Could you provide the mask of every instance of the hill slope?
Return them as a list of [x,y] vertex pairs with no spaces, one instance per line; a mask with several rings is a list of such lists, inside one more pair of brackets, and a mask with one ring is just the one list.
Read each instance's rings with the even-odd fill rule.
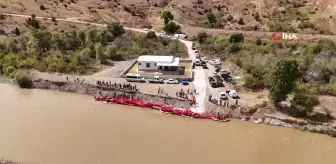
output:
[[123,22],[125,25],[139,27],[152,25],[156,27],[160,26],[159,12],[165,7],[174,13],[176,22],[182,25],[187,25],[205,27],[211,26],[207,22],[207,13],[212,12],[216,16],[217,22],[211,27],[233,30],[275,31],[284,31],[304,33],[314,33],[329,34],[336,33],[336,0],[236,0],[55,0],[51,1],[47,0],[2,0],[0,3],[0,8],[2,12],[27,14],[35,14],[41,16],[53,16],[59,18],[66,17],[70,17],[99,22],[109,22],[114,21]]

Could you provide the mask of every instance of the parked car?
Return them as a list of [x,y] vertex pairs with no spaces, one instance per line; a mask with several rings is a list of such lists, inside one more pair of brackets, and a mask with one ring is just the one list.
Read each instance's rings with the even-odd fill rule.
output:
[[166,83],[169,84],[178,84],[179,83],[178,80],[173,79],[170,79],[166,80]]
[[197,54],[198,52],[196,49],[194,53]]
[[192,50],[196,50],[196,46],[195,48],[193,45]]
[[228,94],[229,94],[230,97],[235,98],[239,98],[238,93],[234,90],[230,90]]
[[225,93],[226,92],[218,92],[217,95],[218,95],[220,99],[227,100],[228,98]]
[[206,64],[202,64],[203,69],[208,69],[208,66]]
[[182,85],[189,85],[189,81],[185,80],[183,82],[182,80]]
[[154,76],[154,78],[152,79],[148,79],[148,82],[151,83],[164,83],[163,79],[162,79],[158,76]]

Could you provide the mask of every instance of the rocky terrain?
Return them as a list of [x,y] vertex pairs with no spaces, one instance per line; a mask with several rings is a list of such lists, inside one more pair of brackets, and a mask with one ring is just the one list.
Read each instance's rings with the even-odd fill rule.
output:
[[[192,27],[217,28],[229,30],[270,31],[283,31],[303,33],[328,34],[332,34],[336,32],[335,24],[336,20],[336,1],[330,0],[257,0],[253,1],[249,0],[242,0],[238,1],[234,0],[100,0],[96,1],[92,0],[55,0],[51,1],[43,0],[2,0],[0,4],[1,11],[6,13],[33,14],[40,16],[62,18],[71,18],[97,22],[109,22],[113,21],[120,22],[128,26],[137,27],[152,27],[157,28],[163,26],[159,16],[160,11],[165,8],[171,11],[174,15],[176,22],[185,27]],[[209,13],[212,13],[216,18],[214,22],[209,22]],[[188,28],[189,33],[194,28]],[[15,21],[11,23],[15,24]]]

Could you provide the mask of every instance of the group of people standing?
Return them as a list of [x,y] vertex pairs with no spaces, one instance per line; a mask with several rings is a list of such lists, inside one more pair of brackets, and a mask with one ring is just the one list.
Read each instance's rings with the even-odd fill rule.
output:
[[96,83],[96,85],[101,86],[111,87],[123,89],[130,90],[138,91],[138,89],[136,85],[127,84],[123,83],[124,84],[118,83],[113,83],[110,81],[102,81],[98,80]]

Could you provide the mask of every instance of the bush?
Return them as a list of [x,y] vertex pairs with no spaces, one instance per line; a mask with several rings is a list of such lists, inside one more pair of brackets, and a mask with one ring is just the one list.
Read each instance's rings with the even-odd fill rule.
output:
[[146,35],[146,37],[150,39],[154,39],[157,38],[156,33],[153,31],[149,31]]
[[20,86],[18,87],[25,88],[31,88],[33,85],[33,83],[31,79],[27,73],[27,72],[19,70],[19,71],[16,72],[14,76],[17,84]]
[[45,6],[41,4],[40,6],[40,10],[45,10],[47,8],[43,7]]
[[231,43],[235,43],[244,42],[244,37],[242,33],[237,33],[239,34],[234,34],[230,35],[229,42]]
[[319,101],[317,97],[306,89],[302,89],[302,90],[295,91],[293,99],[291,101],[291,108],[294,115],[299,116],[305,116],[313,111],[313,108],[318,105],[319,105]]
[[243,20],[243,18],[240,18],[237,23],[241,25],[244,25],[245,24]]
[[173,34],[177,32],[180,28],[181,27],[173,22],[169,22],[169,23],[164,25],[164,31],[168,33],[169,34]]
[[262,79],[260,79],[256,78],[251,75],[247,74],[249,75],[245,75],[244,78],[244,87],[249,88],[247,89],[259,90],[264,88],[265,86]]
[[236,53],[240,51],[241,49],[240,45],[238,44],[233,44],[229,47],[231,48],[229,49],[231,53]]
[[6,76],[8,76],[12,73],[14,72],[15,68],[13,66],[9,66],[5,68],[4,72]]

